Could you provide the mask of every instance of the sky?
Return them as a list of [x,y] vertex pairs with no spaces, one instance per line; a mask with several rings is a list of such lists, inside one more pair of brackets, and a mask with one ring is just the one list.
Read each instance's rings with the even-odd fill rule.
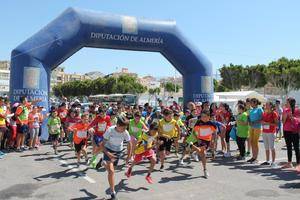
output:
[[[300,58],[300,27],[299,23],[300,15],[300,0],[253,0],[249,1],[235,0],[0,0],[0,60],[10,60],[10,52],[21,43],[41,29],[69,7],[76,7],[118,14],[154,19],[175,20],[178,27],[184,36],[206,56],[212,62],[214,74],[224,64],[230,63],[247,65],[258,64],[266,64],[283,56],[290,58]],[[99,71],[108,74],[125,67],[141,76],[148,75],[161,76],[178,76],[179,74],[165,58],[158,53],[84,48],[62,63],[67,72],[85,73],[91,71]]]

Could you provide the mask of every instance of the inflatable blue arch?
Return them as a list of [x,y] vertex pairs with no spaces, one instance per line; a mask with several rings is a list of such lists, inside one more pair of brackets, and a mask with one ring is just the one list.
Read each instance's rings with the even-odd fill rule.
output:
[[83,47],[88,47],[127,50],[159,52],[180,72],[183,77],[183,95],[185,104],[190,101],[197,102],[201,102],[211,100],[213,92],[212,73],[212,68],[211,63],[184,38],[178,30],[174,21],[160,21],[145,19],[139,19],[129,16],[124,16],[74,8],[69,8],[49,24],[17,47],[12,51],[11,58],[10,97],[12,102],[19,101],[20,96],[27,96],[29,100],[41,99],[40,104],[48,108],[51,75],[51,71]]

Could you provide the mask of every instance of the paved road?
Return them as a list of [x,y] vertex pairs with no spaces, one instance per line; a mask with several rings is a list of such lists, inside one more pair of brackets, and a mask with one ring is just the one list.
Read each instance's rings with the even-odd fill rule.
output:
[[[204,179],[200,164],[193,161],[184,166],[178,166],[176,156],[172,156],[167,160],[166,169],[162,172],[156,170],[153,174],[153,178],[156,184],[149,185],[144,178],[147,169],[148,163],[143,163],[135,168],[134,176],[128,180],[124,174],[125,167],[123,161],[120,162],[121,166],[117,169],[116,180],[116,187],[119,199],[123,200],[140,199],[138,200],[163,199],[227,199],[231,200],[240,199],[274,199],[291,200],[295,199],[299,200],[300,194],[300,176],[293,171],[289,170],[273,169],[269,167],[263,167],[258,164],[246,164],[245,162],[235,161],[231,158],[226,159],[218,156],[215,161],[209,162],[208,167],[210,174],[209,179]],[[106,172],[102,169],[97,170],[91,169],[86,169],[83,165],[78,168],[75,165],[76,161],[74,156],[74,152],[66,146],[59,147],[60,151],[59,156],[54,155],[49,145],[45,145],[38,151],[28,151],[21,153],[10,153],[0,160],[0,199],[10,200],[19,199],[70,199],[74,200],[79,199],[85,200],[94,199],[102,199],[107,197],[108,185],[106,178]],[[278,154],[279,162],[285,161],[286,154],[282,142],[276,144]],[[232,149],[237,149],[236,145],[232,143]],[[263,160],[263,153],[259,153],[262,157],[259,159]],[[237,154],[234,150],[233,154]]]

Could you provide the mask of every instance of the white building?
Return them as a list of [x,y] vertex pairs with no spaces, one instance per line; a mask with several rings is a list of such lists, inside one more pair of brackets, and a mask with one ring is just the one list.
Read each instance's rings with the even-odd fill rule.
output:
[[7,61],[0,61],[0,93],[1,95],[6,94],[10,93],[9,92],[9,88],[10,72],[10,63]]

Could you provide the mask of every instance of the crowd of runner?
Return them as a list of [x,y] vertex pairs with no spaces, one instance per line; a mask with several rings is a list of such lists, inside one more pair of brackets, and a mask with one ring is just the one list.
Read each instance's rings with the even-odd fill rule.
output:
[[[78,101],[70,103],[64,101],[57,107],[51,107],[49,112],[45,114],[45,108],[36,105],[37,102],[28,102],[26,97],[21,97],[20,102],[11,105],[7,98],[0,98],[0,142],[1,146],[0,159],[8,152],[14,151],[18,152],[38,150],[41,144],[40,138],[43,123],[47,125],[49,138],[55,154],[59,154],[60,145],[67,143],[75,152],[78,164],[84,163],[92,168],[105,167],[108,173],[108,181],[110,185],[112,200],[116,197],[114,186],[114,169],[126,148],[127,156],[125,161],[128,167],[125,174],[130,179],[134,166],[143,160],[149,160],[150,167],[146,176],[146,182],[153,183],[151,174],[157,164],[160,170],[164,170],[167,158],[171,152],[177,157],[180,165],[184,165],[186,156],[190,156],[196,161],[201,160],[203,173],[205,178],[209,177],[208,169],[206,164],[207,158],[214,159],[217,154],[227,157],[233,157],[237,160],[253,163],[258,163],[259,146],[259,140],[261,135],[264,145],[265,161],[259,163],[274,168],[295,168],[300,173],[299,135],[300,131],[300,111],[294,98],[288,98],[282,108],[280,101],[273,102],[269,101],[263,105],[255,98],[238,101],[234,108],[230,108],[228,104],[204,102],[196,104],[189,102],[185,110],[175,102],[170,106],[164,106],[161,101],[156,108],[146,104],[142,106],[130,106],[122,104],[94,104],[85,109]],[[285,142],[287,151],[287,163],[281,167],[276,164],[276,158],[275,143],[283,138]],[[237,143],[239,155],[231,155],[232,149],[230,145],[231,139]],[[88,156],[87,147],[92,145],[91,156]],[[296,166],[292,164],[293,151],[296,158]],[[235,109],[236,113],[231,112]],[[122,147],[126,144],[127,148]],[[218,143],[222,144],[219,148]]]

